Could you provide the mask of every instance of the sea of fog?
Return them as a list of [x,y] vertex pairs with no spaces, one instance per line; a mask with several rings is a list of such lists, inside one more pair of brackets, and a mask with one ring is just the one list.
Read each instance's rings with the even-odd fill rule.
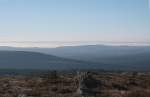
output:
[[115,46],[121,45],[136,46],[150,46],[150,43],[146,42],[141,42],[137,43],[133,42],[110,42],[94,41],[74,41],[70,42],[54,41],[18,41],[20,42],[16,41],[12,41],[10,42],[0,42],[0,46],[5,46],[20,47],[54,47],[69,46],[73,46],[88,45],[117,45]]

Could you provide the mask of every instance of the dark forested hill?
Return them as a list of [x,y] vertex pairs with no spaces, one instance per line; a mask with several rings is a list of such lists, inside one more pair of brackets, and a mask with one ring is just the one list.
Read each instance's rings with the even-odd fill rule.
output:
[[[23,64],[22,68],[25,64],[28,65],[30,66],[28,67],[45,68],[71,68],[88,68],[107,69],[112,70],[110,69],[117,70],[150,70],[150,46],[115,46],[95,45],[87,45],[85,46],[71,46],[52,48],[20,48],[4,47],[0,47],[0,50],[16,51],[31,51],[31,52],[13,52],[14,54],[13,55],[14,59],[9,59],[5,58],[5,63],[2,59],[5,57],[2,54],[5,52],[1,51],[0,54],[0,64],[6,64],[6,63],[10,65],[10,61],[14,60],[18,60],[15,62],[19,65],[14,66],[17,67]],[[9,51],[7,55],[6,51],[5,54],[4,55],[10,56],[11,53]],[[24,53],[28,53],[29,55],[24,54]],[[7,67],[4,65],[0,65],[5,67]],[[32,53],[34,52],[39,52],[37,53]],[[17,61],[19,60],[24,60],[22,61]],[[76,60],[80,60],[81,61],[76,61]],[[12,55],[11,57],[8,58],[12,58]],[[29,53],[30,53],[32,54],[30,55]],[[25,63],[27,62],[28,64]]]
[[82,68],[80,69],[85,68],[94,68],[95,66],[90,64],[89,62],[89,64],[85,62],[73,60],[71,59],[67,59],[45,54],[32,52],[20,51],[0,51],[0,68],[8,68],[12,69],[10,68],[17,69],[75,69]]

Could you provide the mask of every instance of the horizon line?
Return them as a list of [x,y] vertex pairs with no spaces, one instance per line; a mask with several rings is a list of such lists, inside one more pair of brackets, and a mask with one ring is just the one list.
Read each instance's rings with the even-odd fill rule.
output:
[[136,44],[141,43],[139,44],[144,43],[148,43],[149,45],[150,42],[138,41],[140,42],[128,41],[0,41],[0,43],[84,43],[93,42],[106,43],[138,43]]
[[6,47],[26,47],[24,48],[28,47],[32,47],[45,48],[54,48],[58,47],[73,46],[80,46],[95,45],[99,45],[114,46],[150,46],[150,42],[124,42],[126,41],[122,42],[108,41],[0,41],[0,46],[3,47],[1,46]]

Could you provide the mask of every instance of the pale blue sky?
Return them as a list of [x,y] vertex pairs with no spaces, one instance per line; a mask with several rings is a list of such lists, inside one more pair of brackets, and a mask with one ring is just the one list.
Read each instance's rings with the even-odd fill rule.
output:
[[0,41],[101,41],[124,42],[150,42],[150,13],[149,4],[148,0],[0,0]]

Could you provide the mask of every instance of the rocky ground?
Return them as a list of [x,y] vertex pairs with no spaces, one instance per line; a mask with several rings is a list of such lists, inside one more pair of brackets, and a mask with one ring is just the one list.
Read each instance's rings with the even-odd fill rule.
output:
[[111,72],[104,73],[92,72],[81,74],[81,73],[76,75],[76,74],[69,73],[63,74],[61,73],[57,74],[57,72],[50,72],[50,73],[37,76],[22,75],[10,76],[1,76],[0,79],[0,97],[83,97],[81,96],[90,97],[140,97],[150,97],[150,74],[148,73],[130,73],[126,72],[118,73],[109,73]]

